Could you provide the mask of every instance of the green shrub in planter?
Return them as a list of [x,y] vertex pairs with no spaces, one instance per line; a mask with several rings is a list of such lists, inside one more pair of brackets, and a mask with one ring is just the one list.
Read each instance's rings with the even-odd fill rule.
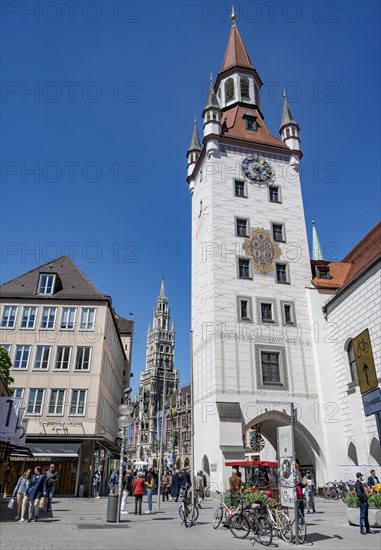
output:
[[356,508],[358,505],[358,499],[356,493],[355,493],[349,492],[351,493],[347,493],[344,499],[345,504],[350,508]]
[[381,492],[377,492],[379,493],[371,493],[368,495],[368,499],[369,505],[370,508],[381,509]]

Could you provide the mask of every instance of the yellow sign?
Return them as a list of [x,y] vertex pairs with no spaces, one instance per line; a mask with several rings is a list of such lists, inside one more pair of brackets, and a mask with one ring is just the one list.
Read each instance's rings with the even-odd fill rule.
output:
[[368,329],[367,329],[353,339],[353,349],[355,357],[358,376],[361,394],[366,393],[378,387],[378,382],[374,362],[369,333]]

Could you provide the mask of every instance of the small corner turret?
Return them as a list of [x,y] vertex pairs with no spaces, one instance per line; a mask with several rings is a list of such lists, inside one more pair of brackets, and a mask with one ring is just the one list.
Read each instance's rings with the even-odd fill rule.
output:
[[299,168],[299,162],[302,156],[302,153],[300,147],[300,138],[299,136],[300,128],[298,124],[295,120],[291,112],[290,108],[288,104],[285,89],[283,92],[284,101],[282,119],[281,126],[279,131],[282,140],[287,146],[294,154],[290,157],[290,164],[295,168]]
[[210,83],[209,92],[206,105],[202,114],[204,123],[203,127],[204,133],[204,142],[206,146],[206,152],[208,156],[217,152],[219,148],[218,140],[212,138],[215,136],[221,136],[221,111],[217,97],[213,85],[213,78],[211,74],[210,79]]
[[187,175],[189,178],[192,174],[195,166],[199,157],[201,151],[201,147],[197,129],[196,120],[195,116],[194,122],[194,126],[191,141],[189,148],[187,152]]

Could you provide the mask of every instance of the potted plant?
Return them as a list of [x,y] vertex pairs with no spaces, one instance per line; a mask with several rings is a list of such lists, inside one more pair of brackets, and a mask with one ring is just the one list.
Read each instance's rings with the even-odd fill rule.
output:
[[[369,514],[368,513],[370,527],[381,527],[381,492],[368,492]],[[358,505],[358,501],[356,493],[354,491],[349,493],[345,496],[344,501],[347,505],[348,520],[351,525],[360,526],[360,511]]]

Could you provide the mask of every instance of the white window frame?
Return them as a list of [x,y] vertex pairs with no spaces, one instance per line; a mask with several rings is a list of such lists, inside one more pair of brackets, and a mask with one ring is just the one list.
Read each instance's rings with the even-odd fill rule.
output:
[[[3,307],[1,324],[1,328],[4,329],[14,329],[16,324],[17,317],[18,311],[18,306],[12,305],[4,305]],[[11,317],[11,313],[14,309],[15,311],[12,324],[10,324]],[[10,310],[7,316],[6,314],[7,310]],[[5,319],[6,323],[4,324]]]
[[[43,412],[44,401],[45,393],[45,389],[41,388],[30,388],[29,391],[28,400],[25,413],[26,415],[30,415],[41,416]],[[38,395],[41,395],[39,392],[42,392],[42,396],[39,412],[36,412],[36,408],[37,400]],[[33,405],[33,412],[29,412],[30,403],[32,392],[36,392],[35,395]]]
[[11,350],[12,346],[11,344],[7,344],[3,343],[5,344],[0,344],[0,347],[4,349],[6,352],[7,350],[9,357],[11,354]]
[[[71,397],[69,409],[69,416],[85,416],[86,405],[87,399],[87,390],[85,389],[72,389],[71,392]],[[82,391],[84,393],[83,408],[83,412],[81,413],[78,412],[79,404],[79,398],[81,394]],[[77,398],[75,404],[73,399],[75,393],[77,393]],[[75,411],[77,412],[72,412],[73,405],[75,405]]]
[[[52,388],[50,391],[49,404],[48,402],[47,416],[63,416],[65,408],[66,390],[61,388]],[[58,402],[58,398],[60,394],[63,394],[62,405],[61,404],[62,409],[61,412],[57,412]],[[55,395],[55,398],[54,403],[52,403],[53,395]],[[54,411],[54,412],[49,411],[53,405]]]
[[[70,369],[71,358],[72,350],[72,346],[57,346],[54,364],[54,370],[61,372],[68,372]],[[68,365],[67,368],[57,367],[58,357],[59,352],[60,348],[64,350],[69,349]],[[60,363],[62,366],[62,357]]]
[[[276,284],[290,284],[290,279],[289,268],[288,263],[284,262],[276,262],[275,267],[275,280]],[[285,266],[286,281],[278,281],[277,271],[277,267],[279,266]]]
[[[31,345],[19,344],[21,345],[16,345],[14,360],[12,366],[12,370],[20,370],[24,371],[28,370],[30,357],[31,355],[31,350],[32,346]],[[24,360],[24,356],[25,352],[27,352],[26,367],[16,366],[17,355],[19,348],[22,348],[22,354],[20,360],[20,365]]]
[[[281,187],[277,185],[271,185],[267,188],[269,189],[268,194],[269,203],[270,202],[274,204],[281,204],[282,202],[282,200]],[[278,201],[272,201],[271,198],[271,188],[276,188],[278,193]]]
[[[38,307],[36,306],[24,306],[20,322],[20,324],[19,328],[23,330],[32,330],[35,328],[38,311]],[[34,314],[33,323],[30,325],[32,314],[34,310]],[[24,319],[26,322],[26,326],[23,326]]]
[[[237,237],[246,238],[249,236],[250,226],[250,222],[249,218],[242,217],[236,216],[234,220],[235,226],[235,234]],[[238,222],[245,222],[245,234],[243,235],[239,234],[238,229]]]
[[[77,308],[75,307],[63,307],[62,310],[61,315],[60,330],[65,330],[70,331],[75,330],[76,317],[77,313]],[[74,315],[72,323],[72,327],[63,326],[64,320],[64,316],[66,311],[71,312],[69,313],[74,312]],[[66,323],[67,325],[69,320],[70,322],[70,315],[68,319]]]
[[[57,314],[57,307],[53,306],[47,306],[42,308],[41,318],[40,325],[40,330],[53,330],[55,329]],[[47,324],[47,326],[44,326],[44,314],[46,311],[48,312],[47,319],[46,318]],[[49,326],[52,320],[52,316],[53,318],[53,325]],[[53,317],[52,315],[53,312]]]
[[[244,180],[240,180],[242,179],[235,178],[233,181],[233,193],[234,197],[241,198],[248,198],[247,187],[247,182]],[[242,195],[236,193],[236,183],[241,183],[243,184],[244,194]]]
[[[24,395],[24,388],[16,387],[17,388],[13,388],[13,393],[12,397],[15,398],[19,399],[23,399]],[[18,391],[20,394],[21,395],[17,395]]]
[[[81,308],[81,312],[79,328],[80,331],[94,331],[95,327],[96,309],[97,308],[93,308],[88,307],[84,308]],[[93,315],[93,320],[89,321],[90,316],[91,318],[91,312]],[[84,319],[85,316],[85,321]]]
[[[246,257],[242,257],[241,256],[237,257],[237,275],[239,279],[244,280],[251,280],[253,279],[252,272],[252,264],[250,258]],[[249,263],[249,276],[247,277],[242,277],[240,274],[240,262],[241,260],[250,262]]]
[[[33,368],[33,370],[42,371],[48,371],[50,366],[50,361],[52,345],[37,345],[36,347]],[[39,350],[42,350],[42,356],[38,359]],[[40,366],[45,362],[46,362],[46,367],[44,367]],[[45,355],[47,351],[47,361]],[[38,365],[37,361],[39,361]]]
[[[89,372],[90,370],[92,354],[92,347],[90,346],[77,346],[76,351],[76,353],[74,365],[74,372]],[[84,350],[83,352],[83,356],[81,362],[81,366],[79,369],[77,366],[78,357],[80,352],[80,350]],[[88,359],[88,366],[87,368],[83,368],[83,366],[85,354],[87,350],[89,354]]]
[[[46,273],[42,273],[39,275],[38,288],[37,294],[44,295],[52,295],[54,292],[55,285],[56,279],[56,274]],[[51,290],[49,292],[50,285],[48,281],[52,280],[51,286]],[[46,279],[43,285],[43,278],[47,278]]]
[[[237,298],[238,318],[239,322],[243,322],[248,323],[253,322],[252,304],[252,300],[251,297],[243,296],[238,296]],[[247,309],[248,317],[243,319],[242,315],[242,311],[241,304],[243,301],[247,302]]]
[[[286,241],[285,228],[285,224],[281,222],[271,222],[271,232],[273,241],[277,243],[285,243]],[[281,233],[282,239],[280,240],[276,240],[274,237],[274,226],[280,226],[281,228]]]

